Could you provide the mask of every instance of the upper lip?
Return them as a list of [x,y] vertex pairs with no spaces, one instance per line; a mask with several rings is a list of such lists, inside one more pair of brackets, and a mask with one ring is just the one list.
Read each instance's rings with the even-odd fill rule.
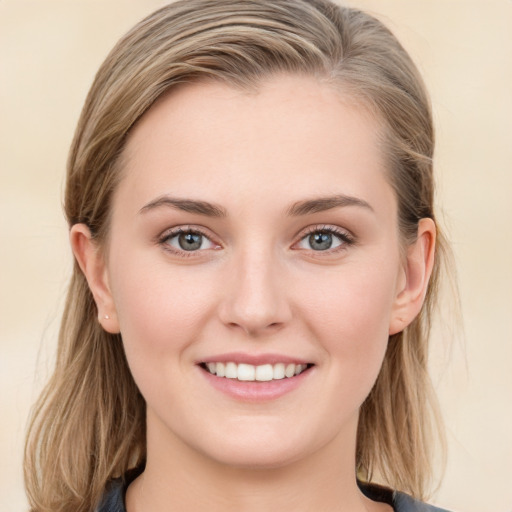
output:
[[238,352],[231,352],[229,353],[219,354],[206,357],[198,361],[197,364],[206,363],[229,362],[233,362],[237,364],[248,364],[256,366],[267,364],[276,364],[280,363],[289,364],[310,364],[312,362],[298,357],[273,353],[259,354],[253,354]]

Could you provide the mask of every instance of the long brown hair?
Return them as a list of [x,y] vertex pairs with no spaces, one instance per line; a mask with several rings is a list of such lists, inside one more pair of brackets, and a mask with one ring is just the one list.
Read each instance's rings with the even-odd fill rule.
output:
[[[256,88],[263,78],[275,73],[296,73],[312,75],[339,86],[377,116],[385,127],[384,149],[387,157],[389,179],[398,197],[400,229],[405,243],[414,239],[420,218],[433,218],[434,187],[432,163],[434,136],[430,106],[424,85],[411,59],[395,37],[378,20],[358,10],[338,6],[325,0],[182,0],[163,7],[138,24],[120,40],[99,69],[84,106],[69,156],[64,207],[69,225],[86,223],[100,246],[107,238],[112,195],[119,179],[124,144],[130,130],[159,97],[175,85],[209,79],[244,88]],[[25,460],[25,480],[33,512],[89,512],[97,503],[108,480],[143,462],[145,455],[145,404],[128,369],[120,335],[107,334],[98,323],[96,306],[83,274],[75,262],[60,332],[56,368],[35,408],[27,438]],[[376,474],[382,483],[423,498],[431,470],[431,441],[438,413],[427,370],[428,340],[443,255],[447,248],[443,235],[438,230],[437,257],[422,313],[401,333],[391,336],[380,376],[360,411],[356,459],[359,478],[371,480]]]

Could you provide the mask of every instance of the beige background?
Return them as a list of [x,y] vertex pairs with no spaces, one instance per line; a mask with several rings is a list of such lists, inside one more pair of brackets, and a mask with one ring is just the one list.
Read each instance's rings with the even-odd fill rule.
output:
[[[432,364],[448,427],[449,461],[444,482],[433,501],[458,512],[512,512],[512,197],[512,0],[354,0],[350,3],[375,13],[392,28],[412,54],[424,74],[432,94],[438,133],[437,169],[439,178],[439,196],[457,257],[466,337],[447,348],[445,336],[436,337]],[[21,472],[21,454],[27,414],[52,364],[61,306],[71,261],[60,203],[66,154],[83,101],[96,69],[117,38],[142,17],[164,3],[158,0],[0,0],[0,337],[0,511],[21,511],[26,509]]]

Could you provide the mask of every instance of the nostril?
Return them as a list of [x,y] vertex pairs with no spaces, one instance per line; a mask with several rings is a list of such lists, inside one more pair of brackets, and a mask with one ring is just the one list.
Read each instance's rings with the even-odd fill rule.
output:
[[245,321],[235,322],[231,322],[227,323],[227,326],[234,329],[240,329],[244,331],[247,335],[253,336],[257,336],[270,331],[276,331],[282,328],[285,324],[282,322],[274,322],[266,324],[262,321],[260,322],[250,321]]

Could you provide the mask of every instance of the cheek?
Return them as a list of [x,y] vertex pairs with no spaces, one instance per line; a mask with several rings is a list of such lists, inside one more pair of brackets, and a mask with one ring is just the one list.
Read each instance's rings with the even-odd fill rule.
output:
[[303,315],[316,338],[321,340],[326,357],[335,372],[339,372],[339,378],[345,382],[353,383],[353,389],[365,389],[368,393],[379,372],[387,346],[390,320],[396,292],[396,266],[388,264],[386,269],[382,263],[373,265],[349,266],[329,275],[324,287],[317,279],[314,287],[310,286],[310,301],[304,309]]
[[[169,265],[146,261],[140,258],[115,260],[122,264],[113,274],[112,284],[115,303],[124,347],[129,367],[138,388],[150,406],[169,415],[180,416],[181,396],[191,396],[182,369],[190,367],[194,345],[200,339],[212,304],[211,287],[205,285],[205,281],[200,272],[182,272],[169,268]],[[168,391],[173,390],[172,396]]]
[[163,362],[160,357],[170,351],[178,353],[199,337],[203,323],[211,306],[211,287],[206,286],[200,272],[181,272],[171,268],[166,262],[144,261],[144,254],[135,257],[118,256],[116,268],[112,272],[112,289],[122,337],[129,360],[134,362],[152,359]]

